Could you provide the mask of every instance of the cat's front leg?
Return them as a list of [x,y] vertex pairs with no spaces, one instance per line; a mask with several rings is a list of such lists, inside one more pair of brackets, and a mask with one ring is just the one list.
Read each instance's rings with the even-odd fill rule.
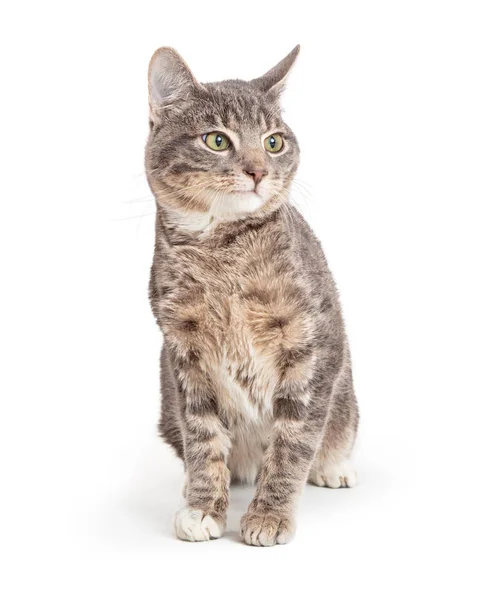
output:
[[[307,388],[302,390],[284,391],[275,397],[273,434],[262,464],[255,496],[241,522],[241,536],[246,544],[260,546],[270,546],[289,542],[295,532],[295,507],[297,499],[303,488],[318,445],[322,419],[312,419],[311,394]],[[314,407],[313,413],[318,411],[318,407]]]
[[181,384],[184,401],[183,425],[184,453],[187,481],[185,493],[187,506],[177,512],[175,519],[175,528],[177,536],[181,539],[189,541],[205,541],[217,538],[223,534],[226,524],[226,513],[229,501],[230,474],[226,463],[231,443],[228,432],[218,417],[216,399],[204,373],[182,373]]

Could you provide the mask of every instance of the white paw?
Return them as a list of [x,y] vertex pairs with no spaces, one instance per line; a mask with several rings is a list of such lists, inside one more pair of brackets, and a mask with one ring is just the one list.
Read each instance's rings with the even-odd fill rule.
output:
[[346,487],[354,487],[357,483],[357,476],[355,471],[351,464],[347,461],[340,463],[320,468],[310,474],[309,482],[321,487],[337,488]]
[[207,541],[211,539],[220,538],[224,531],[224,524],[215,519],[210,515],[204,513],[202,510],[189,508],[180,509],[176,514],[175,519],[175,528],[178,538],[188,541]]

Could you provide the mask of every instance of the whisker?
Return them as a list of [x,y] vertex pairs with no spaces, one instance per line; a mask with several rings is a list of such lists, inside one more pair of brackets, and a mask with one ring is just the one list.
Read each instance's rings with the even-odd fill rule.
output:
[[124,200],[124,203],[128,204],[139,203],[154,202],[155,200],[154,196],[143,196],[145,197],[135,198],[137,199]]
[[121,221],[126,220],[137,219],[153,215],[156,215],[156,211],[154,212],[148,213],[140,215],[127,217],[115,218],[110,219],[109,221]]

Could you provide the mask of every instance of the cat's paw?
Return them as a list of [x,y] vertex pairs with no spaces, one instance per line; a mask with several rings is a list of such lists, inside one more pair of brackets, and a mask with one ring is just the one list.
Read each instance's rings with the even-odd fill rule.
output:
[[188,541],[206,541],[221,537],[224,532],[225,526],[224,521],[210,515],[199,509],[195,509],[186,507],[178,511],[175,516],[175,528],[178,538]]
[[248,512],[241,518],[241,525],[240,534],[244,542],[249,545],[260,546],[272,546],[276,544],[286,544],[292,539],[295,529],[294,518],[271,513],[262,513]]
[[338,488],[353,487],[357,484],[357,476],[355,471],[351,464],[347,461],[341,463],[318,468],[311,472],[309,476],[309,481],[314,484],[320,487]]

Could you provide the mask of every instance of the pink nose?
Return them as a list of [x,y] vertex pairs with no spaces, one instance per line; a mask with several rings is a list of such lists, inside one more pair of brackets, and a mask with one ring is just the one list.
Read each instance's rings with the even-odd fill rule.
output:
[[263,169],[249,169],[249,168],[244,170],[244,173],[249,176],[253,178],[254,181],[256,185],[257,184],[268,174],[267,170]]

